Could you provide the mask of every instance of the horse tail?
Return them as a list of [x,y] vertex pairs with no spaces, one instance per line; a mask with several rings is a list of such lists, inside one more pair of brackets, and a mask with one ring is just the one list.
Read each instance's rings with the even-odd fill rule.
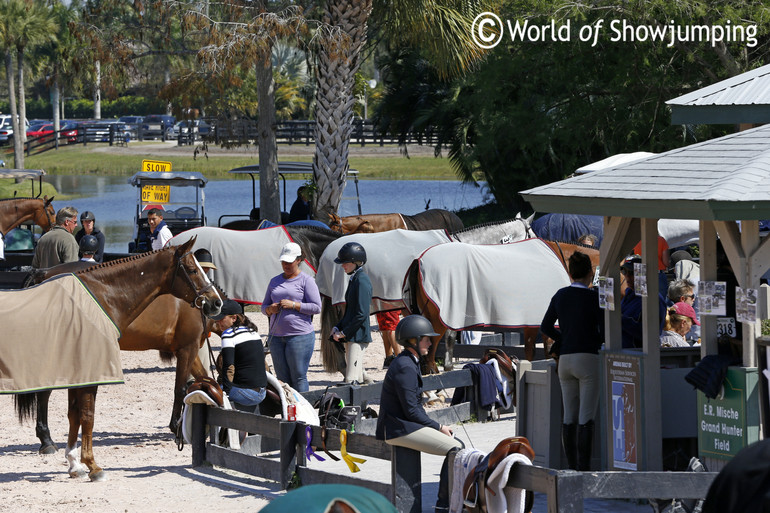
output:
[[14,395],[14,406],[20,423],[33,418],[37,411],[38,397],[38,393],[25,393],[23,394],[18,394]]
[[161,359],[161,361],[167,364],[173,363],[174,359],[175,359],[175,355],[173,352],[169,351],[159,350],[159,355]]
[[326,372],[334,373],[339,371],[339,351],[329,339],[333,327],[339,320],[337,309],[331,302],[330,298],[322,295],[321,318],[321,352],[323,367]]

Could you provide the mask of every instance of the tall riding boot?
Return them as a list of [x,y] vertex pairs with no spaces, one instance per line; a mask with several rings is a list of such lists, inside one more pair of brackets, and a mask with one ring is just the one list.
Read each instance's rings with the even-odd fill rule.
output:
[[447,454],[441,468],[437,500],[435,507],[435,513],[448,513],[449,509],[450,496],[449,495],[449,456],[459,451],[459,448],[452,448]]
[[592,444],[594,436],[594,421],[591,420],[586,423],[578,426],[577,437],[577,470],[582,471],[589,471],[590,467],[592,452]]
[[567,459],[569,469],[576,470],[577,468],[577,426],[576,422],[571,424],[563,424],[562,429],[562,440],[563,446]]

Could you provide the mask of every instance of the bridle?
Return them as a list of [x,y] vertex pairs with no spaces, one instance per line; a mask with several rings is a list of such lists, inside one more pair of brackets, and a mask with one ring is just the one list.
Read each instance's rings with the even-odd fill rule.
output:
[[172,279],[171,288],[173,288],[175,280],[179,270],[183,271],[183,274],[186,279],[189,286],[195,292],[196,296],[191,303],[191,306],[200,309],[202,312],[202,308],[206,301],[204,294],[214,287],[213,281],[199,290],[193,282],[190,276],[191,273],[187,271],[182,261],[187,255],[192,255],[193,251],[189,251],[181,255],[177,261],[177,272],[175,272]]

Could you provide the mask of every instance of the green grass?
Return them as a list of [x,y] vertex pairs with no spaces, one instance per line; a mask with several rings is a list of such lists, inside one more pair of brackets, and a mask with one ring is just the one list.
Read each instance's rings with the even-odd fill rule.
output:
[[[50,174],[82,175],[86,174],[130,176],[141,170],[141,160],[146,159],[169,161],[175,171],[193,171],[200,172],[210,178],[229,178],[227,171],[236,167],[259,163],[256,154],[251,156],[212,155],[208,157],[199,154],[195,158],[191,148],[188,155],[161,156],[137,154],[129,155],[94,150],[104,149],[104,145],[91,144],[87,147],[79,146],[66,147],[25,158],[25,167],[43,169]],[[379,179],[402,180],[418,179],[425,180],[457,180],[447,158],[436,158],[430,155],[419,155],[408,158],[401,156],[354,156],[350,158],[350,167],[359,171],[361,179]],[[281,157],[282,150],[289,152],[290,148],[279,146],[279,160],[311,162],[311,155],[303,156]],[[12,162],[12,155],[5,160]],[[256,152],[252,146],[251,151]]]
[[[30,180],[25,180],[21,183],[15,183],[13,179],[0,179],[0,198],[24,197],[28,197],[32,196],[32,190]],[[68,198],[58,194],[53,185],[43,182],[42,187],[42,195],[47,195],[49,198],[56,195],[58,199],[68,199]],[[35,195],[37,194],[38,186],[36,182],[35,187]]]

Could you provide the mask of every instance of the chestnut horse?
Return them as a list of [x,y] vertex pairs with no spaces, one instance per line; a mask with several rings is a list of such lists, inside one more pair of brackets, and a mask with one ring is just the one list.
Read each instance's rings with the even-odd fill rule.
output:
[[[435,363],[435,356],[439,341],[447,331],[447,327],[442,323],[439,310],[433,301],[425,295],[423,288],[415,285],[416,276],[410,274],[409,279],[412,284],[411,289],[415,295],[412,304],[417,307],[411,313],[420,313],[429,320],[438,336],[432,338],[432,343],[427,360],[427,368],[430,373],[439,372]],[[575,251],[580,251],[589,255],[594,269],[599,265],[599,250],[593,247],[580,244],[566,243],[554,241],[543,241],[552,249],[566,269],[569,258]],[[524,328],[525,359],[532,361],[535,355],[536,343],[539,326],[529,326]],[[445,362],[444,366],[445,370],[452,370],[453,348],[453,340],[448,337],[447,342]],[[550,345],[549,340],[544,340],[544,347],[546,351]]]
[[[177,362],[172,412],[169,429],[176,434],[181,417],[187,377],[191,374],[196,378],[208,375],[197,357],[197,352],[204,342],[206,334],[211,330],[213,321],[202,316],[200,311],[184,301],[169,294],[158,296],[122,333],[118,342],[121,350],[129,351],[158,350],[163,361],[170,361],[174,356]],[[40,454],[54,454],[58,449],[51,437],[47,419],[51,390],[36,392],[37,417],[36,424],[36,434],[41,441]],[[97,265],[96,262],[77,261],[58,265],[51,268],[35,271],[32,277],[36,284],[59,274],[76,272]]]
[[[221,308],[222,300],[214,286],[208,279],[191,252],[195,240],[191,239],[185,244],[105,263],[77,272],[76,275],[97,301],[119,330],[123,331],[161,294],[171,294],[199,308],[207,315],[216,315]],[[91,481],[100,481],[106,478],[104,471],[96,464],[93,454],[93,437],[94,415],[97,386],[68,389],[68,415],[70,427],[66,452],[70,476],[75,477],[84,475],[87,467]],[[16,395],[16,407],[21,419],[30,416],[35,405],[36,397],[33,393]],[[81,429],[81,463],[77,462],[76,454],[78,433]]]
[[16,198],[0,199],[0,233],[3,237],[11,230],[23,224],[31,221],[41,227],[45,233],[52,228],[55,215],[55,210],[51,204],[53,197],[49,199],[45,195],[44,198]]
[[330,229],[342,234],[367,233],[377,233],[396,229],[419,230],[445,229],[451,232],[462,230],[464,226],[459,217],[454,213],[440,209],[432,209],[413,215],[405,215],[397,213],[383,214],[372,214],[356,216],[341,217],[335,214],[330,214]]

